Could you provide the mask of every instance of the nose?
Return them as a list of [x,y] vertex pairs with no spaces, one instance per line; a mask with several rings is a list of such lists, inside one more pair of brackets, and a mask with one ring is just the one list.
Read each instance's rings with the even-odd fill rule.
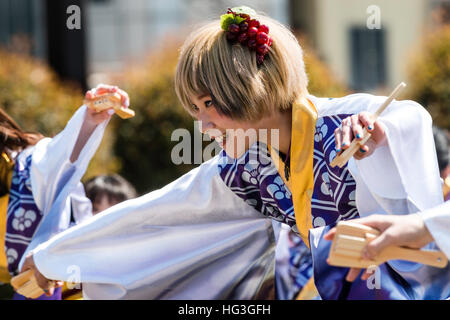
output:
[[197,120],[200,121],[200,131],[204,134],[206,134],[208,130],[212,129],[216,128],[215,127],[214,123],[210,121],[210,118],[205,114],[207,113],[200,113],[202,114],[198,115]]

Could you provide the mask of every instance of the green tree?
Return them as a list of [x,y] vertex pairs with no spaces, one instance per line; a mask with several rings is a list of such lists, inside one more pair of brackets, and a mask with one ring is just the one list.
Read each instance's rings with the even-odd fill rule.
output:
[[174,165],[171,159],[171,152],[177,141],[172,142],[171,137],[173,130],[181,128],[188,129],[193,137],[194,125],[194,120],[182,107],[176,95],[174,87],[174,76],[178,55],[177,45],[170,44],[163,47],[137,66],[129,67],[118,81],[121,87],[129,93],[131,101],[131,108],[136,111],[136,117],[125,121],[114,120],[117,127],[114,153],[121,161],[119,173],[131,182],[139,192],[144,193],[162,187],[195,167],[194,165]]
[[430,113],[435,123],[439,126],[450,130],[450,25],[446,25],[428,34],[420,44],[416,54],[412,58],[409,64],[409,76],[408,85],[410,98],[422,104]]

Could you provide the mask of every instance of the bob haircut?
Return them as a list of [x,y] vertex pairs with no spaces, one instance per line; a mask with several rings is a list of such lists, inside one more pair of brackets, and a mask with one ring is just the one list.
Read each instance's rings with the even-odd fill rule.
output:
[[302,49],[292,32],[277,21],[262,15],[251,17],[270,27],[269,34],[273,41],[270,51],[260,66],[257,65],[256,52],[251,50],[245,45],[238,43],[233,44],[227,40],[226,33],[221,28],[219,20],[207,24],[190,34],[181,49],[175,77],[175,88],[178,96],[183,106],[191,115],[195,115],[191,98],[206,94],[210,95],[214,106],[219,113],[236,120],[259,120],[265,115],[270,114],[277,110],[281,111],[290,109],[296,100],[307,95],[308,79],[305,70]]

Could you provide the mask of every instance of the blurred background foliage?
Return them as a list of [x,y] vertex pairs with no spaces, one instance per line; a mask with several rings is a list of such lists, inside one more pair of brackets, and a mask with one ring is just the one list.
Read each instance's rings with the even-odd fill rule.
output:
[[113,149],[114,154],[121,160],[120,174],[133,183],[136,188],[141,194],[161,187],[174,180],[195,167],[195,165],[174,165],[171,159],[171,150],[179,141],[171,141],[172,132],[179,128],[184,128],[190,131],[193,138],[194,120],[182,107],[177,98],[174,87],[174,76],[178,55],[179,44],[168,42],[157,51],[152,53],[141,63],[129,66],[125,72],[112,81],[129,93],[131,101],[131,108],[136,111],[137,116],[126,121],[114,119],[117,126],[115,133],[115,143]]
[[[58,79],[57,75],[44,63],[26,55],[0,49],[0,106],[19,124],[24,131],[41,133],[45,136],[52,137],[62,130],[70,118],[82,103],[84,95],[78,87],[72,83],[65,83]],[[118,160],[112,155],[111,151],[114,135],[113,136],[114,127],[110,126],[100,148],[90,166],[88,174],[95,175],[105,171],[116,171],[119,165]]]
[[425,37],[422,42],[418,44],[418,48],[414,51],[409,63],[409,95],[411,99],[418,102],[428,109],[433,118],[435,124],[450,131],[450,30],[450,25],[448,24],[440,28],[435,30]]

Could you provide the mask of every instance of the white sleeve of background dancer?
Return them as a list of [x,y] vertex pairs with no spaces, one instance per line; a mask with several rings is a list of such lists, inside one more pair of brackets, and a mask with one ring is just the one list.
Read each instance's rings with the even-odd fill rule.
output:
[[[33,250],[35,264],[42,274],[48,278],[69,281],[74,281],[73,270],[79,270],[79,276],[76,280],[83,283],[83,290],[90,298],[117,299],[124,297],[130,291],[148,290],[146,298],[160,298],[171,291],[169,287],[175,287],[179,290],[188,292],[198,298],[210,298],[203,285],[214,291],[228,281],[236,281],[249,265],[242,262],[247,259],[254,260],[266,250],[268,243],[259,239],[268,237],[268,229],[271,222],[233,193],[220,178],[216,162],[209,161],[165,187],[141,197],[121,203],[99,214],[85,222],[61,233]],[[220,279],[205,271],[199,272],[205,268],[221,270]],[[239,259],[232,255],[233,251],[239,251]],[[190,274],[192,268],[197,270],[196,275]],[[189,298],[181,293],[175,297]],[[228,254],[234,259],[223,260]],[[181,289],[175,283],[185,283]],[[196,284],[192,285],[185,284],[192,280]],[[135,298],[142,298],[144,294],[140,293]]]

